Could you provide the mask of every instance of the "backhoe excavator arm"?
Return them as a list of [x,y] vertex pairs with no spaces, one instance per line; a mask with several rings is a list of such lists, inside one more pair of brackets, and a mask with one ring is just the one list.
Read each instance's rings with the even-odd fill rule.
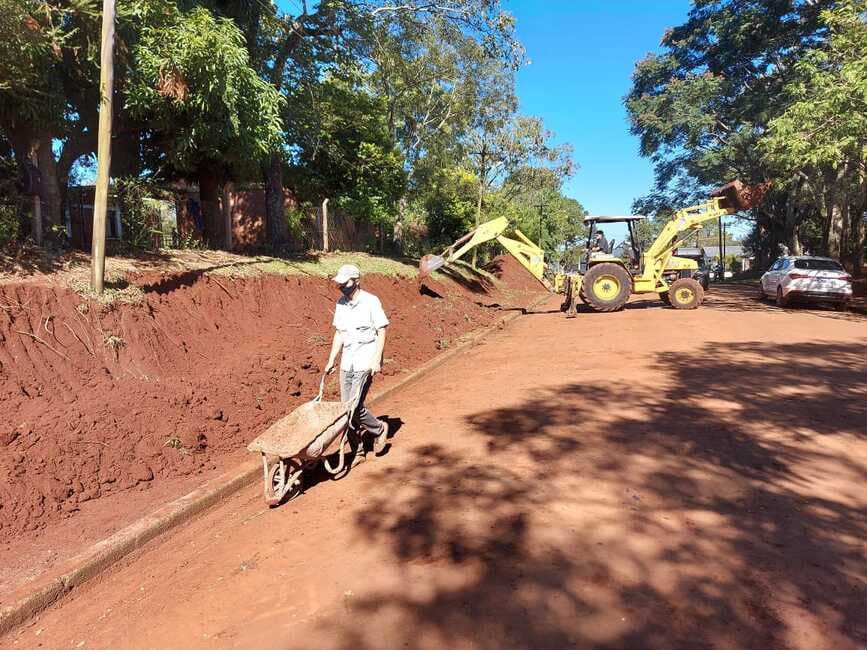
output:
[[668,291],[668,285],[663,278],[663,274],[674,251],[680,244],[685,234],[699,230],[704,223],[737,211],[730,200],[723,197],[714,197],[703,203],[678,210],[651,245],[643,254],[640,274],[634,277],[635,292]]
[[515,239],[503,235],[511,227],[507,218],[499,217],[482,224],[462,237],[443,251],[442,255],[427,255],[422,258],[420,265],[420,278],[424,278],[435,270],[449,263],[453,263],[475,247],[490,241],[496,241],[545,286],[550,289],[543,276],[547,267],[544,261],[544,251],[515,227],[514,231]]

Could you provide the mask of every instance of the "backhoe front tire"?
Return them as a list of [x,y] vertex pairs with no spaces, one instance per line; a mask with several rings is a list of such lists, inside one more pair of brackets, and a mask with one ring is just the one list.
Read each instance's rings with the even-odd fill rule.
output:
[[704,293],[703,289],[700,283],[692,278],[681,278],[672,283],[668,295],[671,304],[674,308],[684,310],[695,309],[699,307],[703,301]]
[[586,303],[594,310],[600,312],[610,312],[620,310],[627,302],[632,290],[632,279],[624,267],[614,263],[601,263],[589,268],[584,277],[582,287]]

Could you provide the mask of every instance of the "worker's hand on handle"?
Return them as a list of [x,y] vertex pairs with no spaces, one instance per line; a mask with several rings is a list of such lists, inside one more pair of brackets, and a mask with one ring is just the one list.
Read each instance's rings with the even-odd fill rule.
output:
[[334,360],[329,360],[324,370],[325,374],[328,375],[332,374],[335,370],[335,364]]

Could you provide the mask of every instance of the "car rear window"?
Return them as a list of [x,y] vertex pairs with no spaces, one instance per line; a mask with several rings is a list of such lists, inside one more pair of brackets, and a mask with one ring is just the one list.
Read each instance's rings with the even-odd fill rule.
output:
[[801,260],[795,260],[795,268],[809,270],[824,270],[843,271],[842,266],[837,262],[831,260],[811,259],[805,259]]

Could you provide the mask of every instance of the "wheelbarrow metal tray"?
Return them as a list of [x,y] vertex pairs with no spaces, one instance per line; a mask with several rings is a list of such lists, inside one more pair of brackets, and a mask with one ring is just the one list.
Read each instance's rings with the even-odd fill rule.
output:
[[248,445],[248,450],[282,458],[287,458],[303,455],[316,457],[328,452],[333,443],[346,426],[347,404],[337,401],[330,402],[318,401],[311,401],[300,406],[288,415],[277,421]]

